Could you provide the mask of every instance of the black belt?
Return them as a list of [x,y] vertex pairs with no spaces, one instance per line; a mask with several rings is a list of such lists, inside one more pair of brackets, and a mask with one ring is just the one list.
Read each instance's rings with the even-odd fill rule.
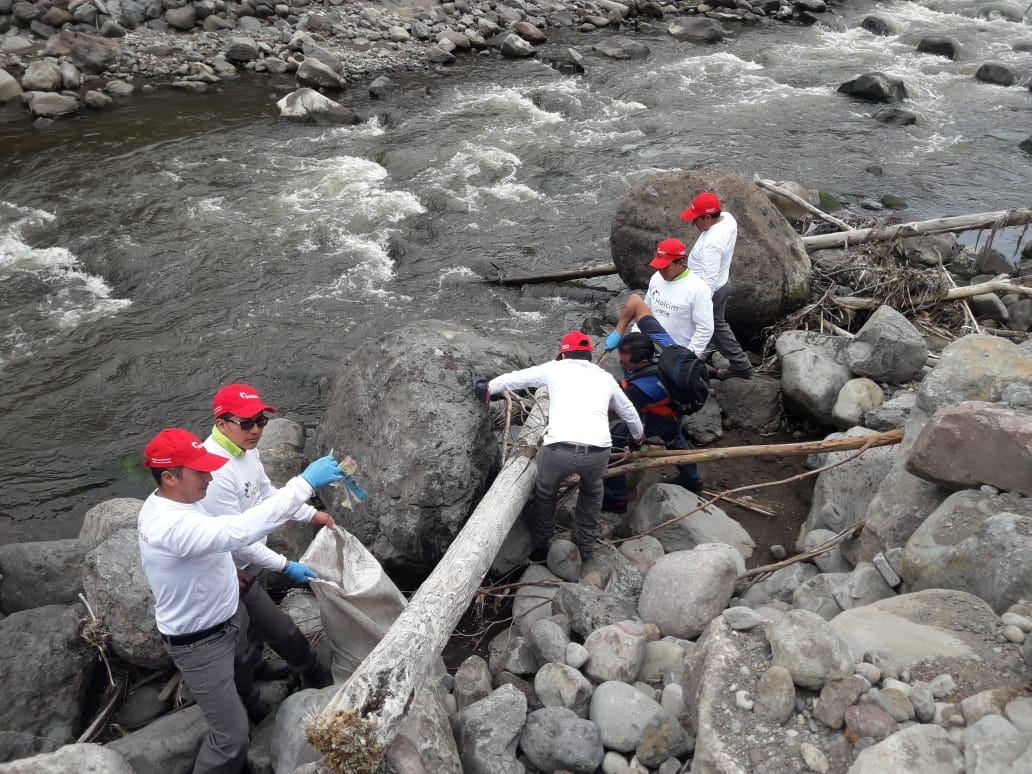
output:
[[176,635],[171,635],[161,634],[162,640],[171,645],[176,646],[183,646],[190,645],[217,633],[225,628],[231,619],[227,619],[221,623],[211,627],[192,633]]
[[609,451],[610,447],[597,446],[567,442],[557,442],[549,445],[550,447],[563,449],[578,452],[594,452]]

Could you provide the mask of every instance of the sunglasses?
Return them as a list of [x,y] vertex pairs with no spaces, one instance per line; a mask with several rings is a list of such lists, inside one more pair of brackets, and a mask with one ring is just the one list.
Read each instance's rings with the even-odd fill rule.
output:
[[269,417],[261,416],[256,418],[240,420],[228,418],[224,421],[227,421],[237,425],[242,431],[250,431],[256,426],[263,429],[269,422]]

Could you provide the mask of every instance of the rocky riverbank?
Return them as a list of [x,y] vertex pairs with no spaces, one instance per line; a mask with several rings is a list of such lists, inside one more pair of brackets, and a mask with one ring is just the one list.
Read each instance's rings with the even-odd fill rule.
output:
[[[103,109],[136,92],[169,87],[203,93],[244,70],[295,77],[298,85],[335,93],[385,73],[431,68],[454,63],[457,57],[477,53],[510,57],[534,57],[547,40],[547,29],[668,31],[680,40],[715,43],[726,35],[722,24],[757,23],[764,18],[811,23],[827,8],[824,0],[720,0],[711,3],[596,0],[589,2],[475,2],[467,0],[437,4],[428,0],[379,3],[336,0],[243,0],[158,0],[142,3],[132,0],[0,0],[0,103],[23,103],[31,119],[48,119],[78,114],[83,108]],[[642,45],[618,41],[610,56],[642,56]],[[577,69],[579,54],[564,50],[552,53],[559,66]]]

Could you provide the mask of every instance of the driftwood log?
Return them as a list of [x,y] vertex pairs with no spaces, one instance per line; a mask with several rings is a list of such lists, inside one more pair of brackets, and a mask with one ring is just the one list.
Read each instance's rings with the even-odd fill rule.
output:
[[941,218],[893,225],[882,225],[871,228],[850,230],[806,237],[802,237],[802,243],[807,251],[836,247],[849,246],[874,241],[888,241],[899,238],[991,228],[995,229],[1010,226],[1032,223],[1032,208],[1015,208],[1007,210]]
[[486,283],[507,286],[518,286],[528,284],[537,284],[551,282],[560,282],[569,280],[609,275],[617,273],[617,267],[611,263],[558,271],[536,275],[521,277],[506,277],[500,274],[497,278],[487,278],[482,281]]
[[903,430],[893,430],[885,432],[856,437],[787,444],[768,444],[695,450],[686,452],[678,451],[653,451],[629,453],[623,458],[634,460],[611,468],[603,475],[607,478],[643,469],[766,455],[785,456],[797,456],[893,445],[902,442]]
[[532,492],[536,476],[535,453],[544,431],[548,407],[547,390],[536,392],[535,407],[517,441],[517,448],[508,458],[493,483],[437,566],[412,598],[390,629],[318,716],[306,723],[306,739],[325,756],[325,764],[336,774],[372,774],[377,770],[415,691],[433,674],[434,666],[457,623],[468,608],[501,545]]
[[758,186],[774,193],[796,204],[812,214],[830,223],[843,230],[851,230],[851,226],[847,223],[839,219],[832,216],[793,193],[789,192],[770,182],[757,177],[753,180]]
[[[999,292],[1032,295],[1032,287],[1015,283],[1014,281],[1004,278],[998,278],[973,285],[961,287],[955,287],[940,295],[918,297],[913,299],[913,307],[963,299],[989,293]],[[884,303],[882,299],[868,297],[830,296],[829,300],[836,305],[845,308],[857,310],[876,309]],[[1015,278],[1021,280],[1031,279],[1027,277]]]

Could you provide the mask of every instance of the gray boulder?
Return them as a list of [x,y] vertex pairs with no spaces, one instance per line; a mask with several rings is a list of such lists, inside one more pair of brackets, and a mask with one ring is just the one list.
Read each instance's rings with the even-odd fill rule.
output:
[[300,88],[280,99],[277,103],[281,117],[303,122],[319,122],[346,125],[353,125],[361,122],[360,118],[352,111],[335,101],[310,88]]
[[0,67],[0,103],[5,103],[21,96],[23,92],[22,88],[17,80],[5,70]]
[[178,30],[184,31],[192,29],[195,25],[197,21],[197,16],[195,8],[191,3],[177,8],[171,8],[165,11],[164,18],[165,22],[171,27]]
[[880,72],[867,73],[840,85],[837,90],[838,91],[868,102],[877,102],[886,103],[899,102],[907,97],[907,92],[903,81]]
[[924,36],[919,42],[917,46],[917,51],[940,56],[955,60],[960,53],[961,47],[958,41],[946,35],[933,34]]
[[525,723],[527,712],[527,702],[525,696],[512,685],[503,685],[487,697],[470,705],[458,713],[454,721],[459,753],[465,774],[523,774],[525,768],[516,758],[517,743]]
[[13,543],[0,547],[0,611],[9,615],[15,612],[50,605],[63,605],[74,604],[83,588],[81,570],[86,548],[77,538],[60,540]]
[[0,621],[0,680],[4,688],[5,699],[0,709],[0,761],[54,751],[75,741],[81,725],[81,709],[96,661],[90,648],[79,635],[80,620],[86,616],[84,606],[78,605],[52,605],[14,613]]
[[591,774],[600,766],[605,752],[598,727],[591,721],[580,718],[571,710],[555,707],[539,709],[529,714],[519,742],[520,748],[533,766],[542,771],[562,770],[583,774]]
[[987,484],[1001,490],[1032,496],[1032,410],[976,401],[967,401],[939,409],[924,426],[914,443],[906,462],[908,472],[947,489],[971,489]]
[[853,376],[845,361],[845,350],[849,340],[843,338],[811,332],[793,330],[782,333],[776,341],[776,352],[781,364],[781,390],[787,407],[794,409],[806,417],[822,425],[834,425],[833,410],[841,390]]
[[967,400],[999,402],[1004,388],[1016,383],[1032,386],[1032,351],[997,336],[971,334],[952,343],[942,351],[940,362],[922,381],[918,389],[917,407],[930,415],[943,406]]
[[653,484],[646,492],[634,509],[630,525],[633,534],[649,534],[659,540],[667,553],[689,550],[706,543],[724,543],[737,549],[745,559],[751,558],[755,545],[754,541],[740,524],[715,505],[710,505],[695,512],[689,517],[654,532],[649,531],[660,524],[696,509],[702,502],[699,497],[680,486],[672,484]]
[[905,427],[907,417],[916,404],[916,393],[908,390],[896,393],[892,398],[871,411],[867,412],[863,418],[863,425],[872,430],[879,432]]
[[589,718],[600,730],[602,743],[608,748],[622,752],[629,752],[635,749],[640,741],[646,727],[654,717],[667,714],[661,705],[631,685],[616,681],[609,681],[603,683],[596,688],[590,703]]
[[964,774],[965,770],[963,756],[946,731],[941,726],[917,724],[904,729],[861,751],[847,774],[881,774],[898,769],[900,761],[905,760],[908,772],[934,772],[938,774]]
[[338,490],[330,490],[331,511],[345,514],[342,525],[360,539],[387,568],[426,569],[437,563],[473,510],[499,463],[499,447],[494,438],[490,411],[477,404],[472,392],[471,371],[490,377],[530,364],[528,356],[519,348],[504,345],[460,325],[436,321],[423,321],[374,337],[366,337],[348,356],[337,376],[320,430],[319,449],[349,453],[362,464],[362,482],[370,497],[358,513],[340,507]]
[[64,28],[59,33],[48,38],[46,45],[47,56],[68,57],[71,62],[86,73],[97,74],[102,73],[107,67],[115,62],[121,49],[119,43],[107,38],[75,32]]
[[156,627],[154,598],[141,563],[136,530],[123,529],[114,533],[87,554],[83,566],[83,587],[96,615],[104,621],[104,626],[110,635],[110,646],[115,653],[131,663],[151,669],[162,669],[172,665]]
[[795,608],[812,612],[829,621],[835,618],[843,609],[838,603],[837,598],[844,583],[849,576],[849,572],[823,572],[810,578],[796,589],[793,593],[791,602]]
[[572,710],[578,717],[587,717],[590,699],[594,691],[594,686],[577,668],[561,663],[545,663],[534,676],[534,690],[543,707],[558,707]]
[[314,57],[307,57],[299,66],[295,74],[296,82],[302,86],[340,90],[344,89],[347,82],[328,65]]
[[703,16],[679,17],[673,20],[668,26],[668,33],[678,41],[696,43],[716,43],[724,39],[725,35],[723,28],[718,20]]
[[198,749],[208,730],[208,725],[200,709],[196,704],[166,715],[134,732],[109,743],[107,747],[116,752],[129,764],[133,772],[183,772],[190,771],[196,758]]
[[230,37],[226,46],[225,55],[228,60],[239,62],[246,62],[258,59],[259,55],[258,46],[252,38],[247,36],[238,35]]
[[502,56],[506,58],[528,58],[535,56],[535,51],[532,44],[515,33],[511,33],[503,39],[500,49]]
[[116,752],[108,746],[97,744],[76,744],[67,745],[54,752],[34,756],[0,764],[0,774],[134,774],[133,768]]
[[26,91],[54,91],[62,88],[62,79],[58,62],[53,59],[31,61],[21,79],[21,88]]
[[902,575],[912,589],[948,588],[966,591],[978,596],[1000,613],[1022,597],[1028,597],[1032,582],[1032,500],[1011,494],[992,495],[978,491],[962,491],[950,496],[924,522],[909,540],[903,555]]
[[50,92],[30,91],[25,93],[23,98],[30,112],[34,117],[43,118],[57,118],[74,114],[80,109],[80,103],[75,96]]
[[866,413],[875,409],[881,404],[884,396],[883,392],[876,382],[866,378],[855,378],[846,382],[840,390],[832,408],[832,420],[838,428],[846,429],[859,425]]
[[[870,449],[858,457],[853,458],[855,451],[832,452],[820,455],[817,464],[823,466],[842,463],[818,474],[814,488],[811,507],[801,532],[797,547],[803,551],[804,536],[813,530],[824,529],[837,533],[863,519],[875,494],[900,454],[894,445]],[[871,430],[855,427],[844,433],[834,433],[827,436],[825,440],[859,437],[874,434]]]
[[657,624],[662,634],[689,639],[698,636],[714,618],[720,615],[733,594],[738,572],[737,564],[724,552],[712,550],[693,550],[670,553],[659,560],[649,569],[639,600],[639,612],[644,622]]
[[86,512],[78,538],[87,551],[94,548],[119,529],[136,529],[140,510],[144,501],[134,498],[114,498],[97,504]]
[[648,57],[651,52],[647,45],[636,40],[623,36],[613,36],[592,47],[595,52],[608,58],[619,59],[642,59]]
[[714,169],[658,173],[635,186],[625,196],[614,216],[610,239],[612,257],[622,280],[630,288],[646,288],[653,271],[646,258],[654,254],[656,244],[673,233],[682,235],[689,250],[692,244],[691,229],[686,229],[679,215],[699,192],[712,191],[720,197],[723,208],[734,216],[739,225],[739,234],[731,270],[736,290],[729,302],[726,318],[741,338],[746,339],[782,318],[808,299],[811,268],[810,260],[797,234],[754,182],[734,174]]
[[805,610],[792,610],[780,620],[767,624],[766,633],[772,652],[771,664],[787,669],[796,685],[812,690],[820,690],[828,676],[834,674],[851,673],[853,668],[853,658],[846,644],[822,617]]
[[876,310],[846,347],[846,363],[854,374],[878,381],[896,384],[910,381],[921,372],[928,355],[927,346],[923,338],[909,321],[901,313],[884,304]]
[[1002,62],[994,61],[989,61],[980,65],[975,74],[976,79],[980,81],[996,85],[1009,86],[1013,85],[1018,79],[1017,73],[1010,67]]
[[629,620],[601,627],[593,632],[585,639],[584,646],[589,654],[589,660],[585,666],[585,673],[592,680],[599,683],[613,680],[631,683],[636,679],[644,659],[646,642],[646,633],[644,627],[636,621]]
[[[726,424],[747,433],[756,433],[765,434],[774,432],[780,427],[783,417],[781,388],[779,379],[755,375],[751,380],[733,379],[711,382],[711,396],[707,403],[707,407],[715,394],[724,415]],[[688,417],[685,424],[686,430],[693,426],[692,417]],[[698,443],[704,442],[693,433],[692,440]]]

